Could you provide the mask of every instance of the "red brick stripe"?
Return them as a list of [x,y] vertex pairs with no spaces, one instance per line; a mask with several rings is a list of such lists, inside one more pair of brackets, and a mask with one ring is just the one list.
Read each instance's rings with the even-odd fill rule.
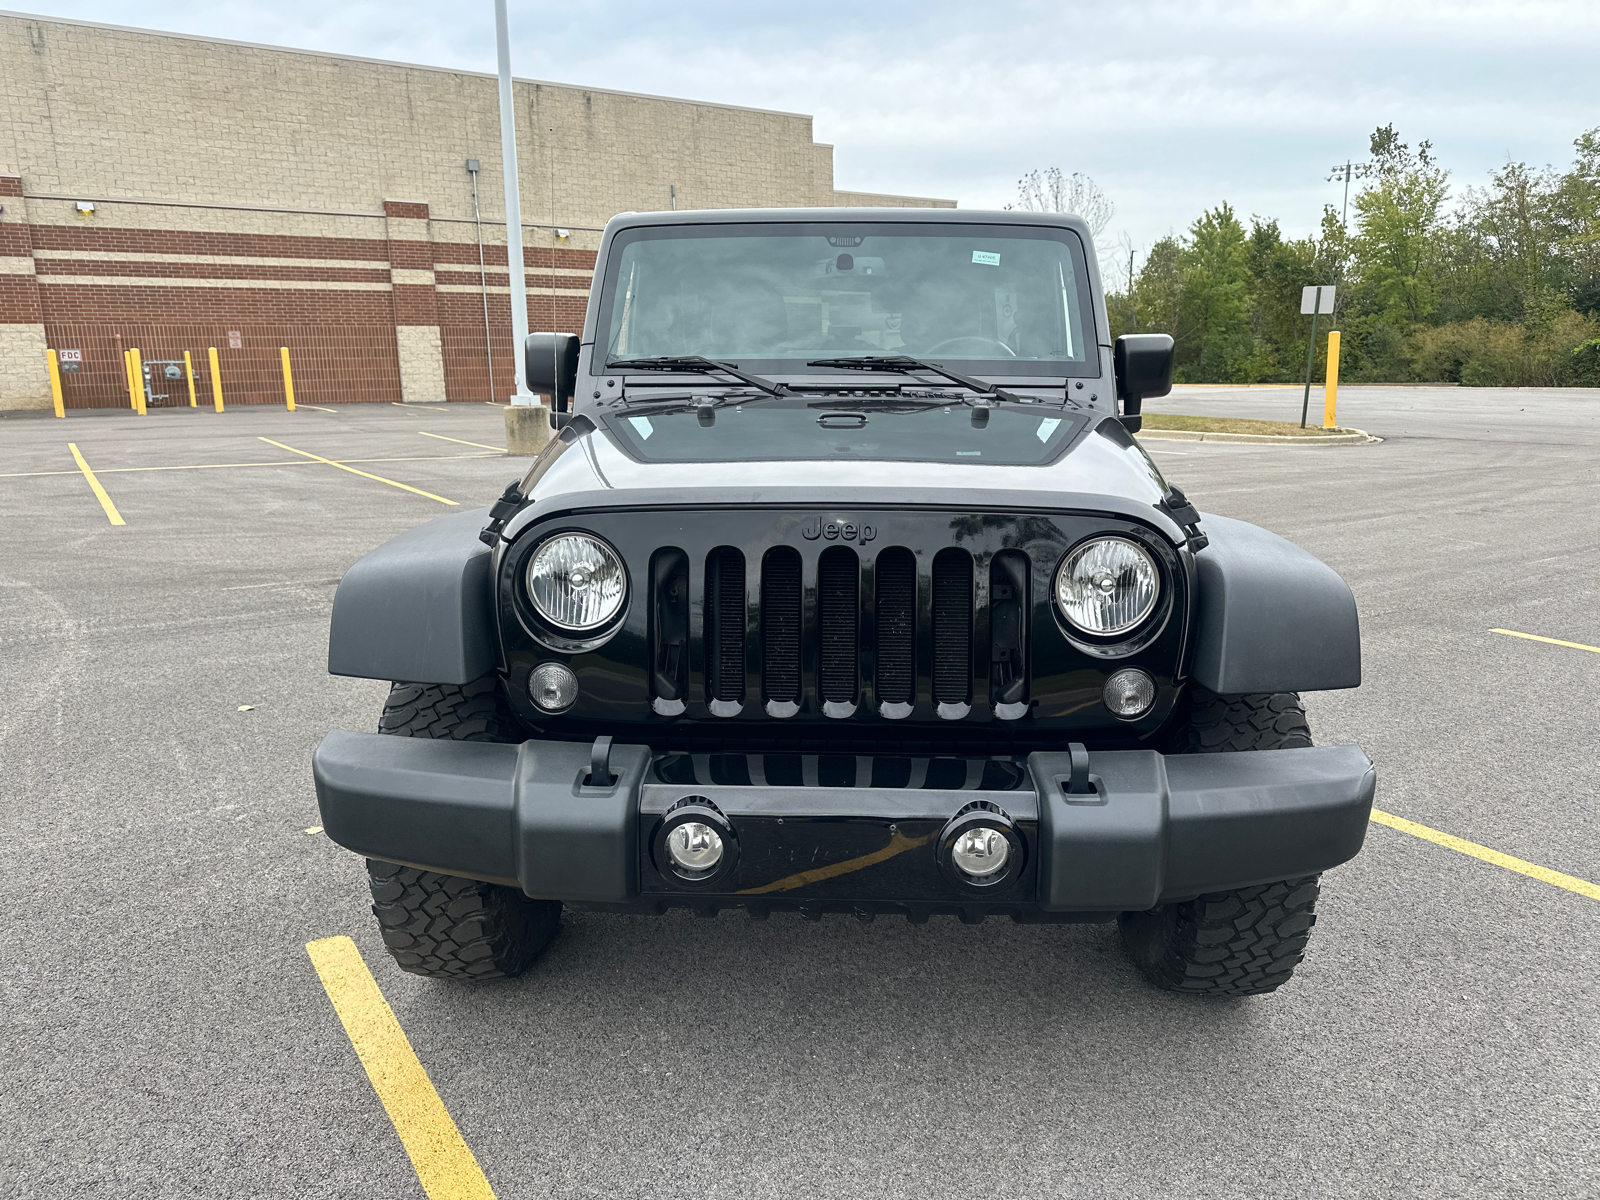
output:
[[33,276],[0,274],[0,324],[36,324],[43,320],[39,285]]
[[131,322],[216,320],[218,314],[227,314],[227,320],[328,321],[366,322],[393,325],[394,319],[389,291],[362,291],[98,285],[38,283],[37,287],[47,321],[88,321]]

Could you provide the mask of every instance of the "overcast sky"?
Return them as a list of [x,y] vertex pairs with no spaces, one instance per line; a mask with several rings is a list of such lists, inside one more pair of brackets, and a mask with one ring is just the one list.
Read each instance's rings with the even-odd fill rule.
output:
[[[618,0],[537,5],[511,0],[513,70],[516,76],[813,114],[816,140],[833,143],[839,187],[957,198],[963,208],[995,208],[1013,199],[1023,171],[1054,166],[1091,175],[1118,206],[1107,240],[1125,231],[1139,247],[1188,225],[1203,208],[1227,200],[1241,213],[1277,217],[1290,235],[1313,231],[1323,203],[1340,203],[1340,187],[1324,180],[1334,162],[1363,157],[1372,128],[1391,121],[1410,144],[1428,138],[1458,187],[1480,183],[1506,159],[1568,165],[1574,136],[1600,123],[1600,3],[1590,0],[1233,2],[971,0],[812,0],[811,4]],[[340,3],[336,0],[76,0],[51,6],[48,15],[491,72],[495,66],[493,0]]]

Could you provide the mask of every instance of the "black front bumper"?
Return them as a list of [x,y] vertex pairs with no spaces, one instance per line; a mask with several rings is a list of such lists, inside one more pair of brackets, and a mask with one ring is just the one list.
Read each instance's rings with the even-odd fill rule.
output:
[[[662,782],[649,747],[617,746],[609,755],[615,782],[591,787],[589,745],[535,740],[516,745],[439,741],[334,731],[315,750],[313,769],[325,831],[337,843],[367,857],[518,887],[529,895],[589,907],[654,910],[677,905],[814,911],[1007,912],[1022,919],[1147,909],[1155,904],[1323,871],[1353,858],[1362,845],[1375,789],[1375,770],[1359,746],[1180,756],[1143,750],[1090,753],[1088,789],[1074,795],[1068,753],[1034,753],[1011,785],[943,788]],[[738,843],[737,862],[712,887],[682,882],[656,862],[652,834],[673,804],[698,796],[723,813]],[[1014,823],[1022,859],[1000,888],[976,889],[937,859],[941,830],[976,801],[1000,810]]]

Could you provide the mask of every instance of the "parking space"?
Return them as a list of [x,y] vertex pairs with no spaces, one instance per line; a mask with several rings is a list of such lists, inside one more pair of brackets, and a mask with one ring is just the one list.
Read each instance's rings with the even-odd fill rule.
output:
[[[0,1090],[0,1195],[209,1196],[561,1197],[1578,1196],[1597,1192],[1600,757],[1595,750],[1600,396],[1575,392],[1347,389],[1340,419],[1385,438],[1381,445],[1307,449],[1167,442],[1155,461],[1204,510],[1257,522],[1311,549],[1350,581],[1362,610],[1365,685],[1308,697],[1317,740],[1361,743],[1379,766],[1379,823],[1356,861],[1329,874],[1308,961],[1279,995],[1218,1003],[1150,991],[1123,955],[1114,927],[806,920],[569,915],[552,949],[522,979],[462,989],[394,970],[371,921],[360,862],[318,834],[309,754],[328,728],[371,729],[386,686],[325,674],[326,626],[336,580],[360,554],[415,523],[490,502],[527,461],[501,458],[502,414],[490,406],[344,406],[0,422],[0,752],[8,818],[3,860],[7,1086]],[[1151,408],[1280,418],[1299,392],[1193,390]],[[396,1135],[413,1119],[434,1170]]]

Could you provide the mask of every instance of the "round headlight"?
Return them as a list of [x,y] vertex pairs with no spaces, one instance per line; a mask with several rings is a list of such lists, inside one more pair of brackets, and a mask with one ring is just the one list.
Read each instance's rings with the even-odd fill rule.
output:
[[1055,599],[1060,612],[1073,626],[1091,635],[1110,636],[1129,632],[1146,619],[1155,607],[1159,593],[1159,574],[1151,555],[1133,541],[1118,537],[1104,537],[1082,544],[1066,556],[1055,575]]
[[527,592],[539,615],[560,629],[577,632],[595,629],[610,621],[622,607],[626,589],[625,573],[619,555],[603,541],[585,534],[569,533],[550,538],[533,554],[526,571]]

